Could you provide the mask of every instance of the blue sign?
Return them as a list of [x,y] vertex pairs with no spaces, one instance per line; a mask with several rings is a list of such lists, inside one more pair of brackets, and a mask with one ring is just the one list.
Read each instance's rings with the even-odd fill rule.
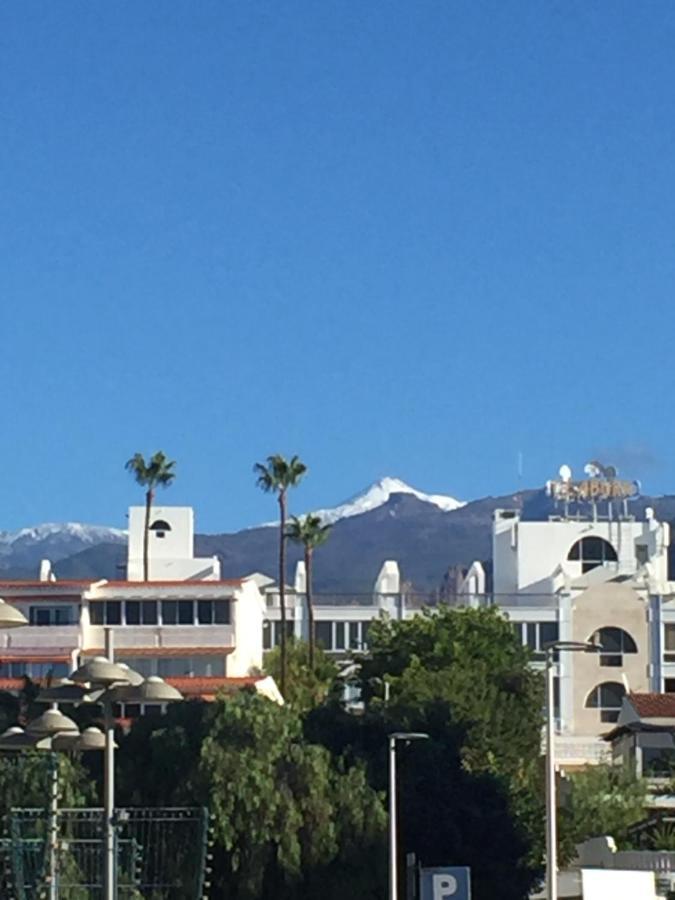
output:
[[420,875],[420,900],[471,900],[470,871],[469,867],[434,867],[432,868],[422,868]]

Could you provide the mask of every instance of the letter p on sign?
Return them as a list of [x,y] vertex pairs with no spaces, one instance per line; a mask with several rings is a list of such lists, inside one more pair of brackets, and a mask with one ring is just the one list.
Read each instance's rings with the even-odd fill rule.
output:
[[433,886],[433,900],[444,900],[444,898],[455,896],[457,892],[457,881],[454,876],[447,874],[434,874],[432,882]]

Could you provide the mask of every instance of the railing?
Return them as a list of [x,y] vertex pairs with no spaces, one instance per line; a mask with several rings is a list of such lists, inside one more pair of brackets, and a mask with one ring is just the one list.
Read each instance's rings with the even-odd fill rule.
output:
[[27,626],[0,634],[0,651],[5,650],[66,648],[74,649],[78,647],[80,630],[78,623],[69,625],[39,626]]
[[[337,593],[313,592],[313,601],[315,606],[396,608],[395,609],[419,610],[424,607],[450,606],[454,607],[471,606],[487,606],[533,608],[556,608],[559,601],[558,594],[494,594],[450,594],[414,592],[390,593]],[[305,594],[289,590],[285,596],[286,606],[289,611],[304,603]],[[279,592],[268,592],[266,596],[266,606],[271,609],[280,609]]]

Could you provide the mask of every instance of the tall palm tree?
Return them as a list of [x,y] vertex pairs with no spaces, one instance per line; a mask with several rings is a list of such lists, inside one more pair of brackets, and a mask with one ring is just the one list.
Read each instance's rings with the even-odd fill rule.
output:
[[310,670],[314,669],[315,628],[313,602],[313,551],[327,540],[332,526],[328,524],[323,524],[319,516],[309,514],[302,518],[293,516],[286,535],[294,542],[302,544],[304,548],[306,588],[306,599],[308,620],[309,642],[309,662]]
[[254,472],[257,476],[256,483],[266,493],[276,493],[280,510],[279,547],[279,594],[281,614],[280,660],[280,687],[282,695],[285,695],[287,668],[286,606],[285,599],[287,495],[288,490],[299,483],[307,468],[296,455],[287,461],[282,455],[277,454],[268,456],[265,464],[257,462],[254,466]]
[[174,466],[176,461],[169,460],[162,451],[158,451],[146,462],[141,453],[135,453],[133,457],[126,462],[125,467],[132,474],[139,485],[146,488],[145,499],[145,520],[143,550],[143,581],[149,581],[149,534],[152,503],[157,486],[168,487],[175,478]]

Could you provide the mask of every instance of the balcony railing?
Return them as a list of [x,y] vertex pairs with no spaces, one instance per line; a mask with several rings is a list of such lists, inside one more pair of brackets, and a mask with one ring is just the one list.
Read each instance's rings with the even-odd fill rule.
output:
[[[473,605],[481,607],[488,606],[519,608],[556,608],[559,600],[558,595],[546,594],[446,594],[415,592],[391,593],[337,593],[313,592],[313,600],[315,607],[354,607],[417,610],[427,607],[449,606],[458,607]],[[285,596],[287,610],[292,610],[305,604],[305,594],[288,591]],[[280,609],[279,593],[270,591],[266,596],[267,609]]]

